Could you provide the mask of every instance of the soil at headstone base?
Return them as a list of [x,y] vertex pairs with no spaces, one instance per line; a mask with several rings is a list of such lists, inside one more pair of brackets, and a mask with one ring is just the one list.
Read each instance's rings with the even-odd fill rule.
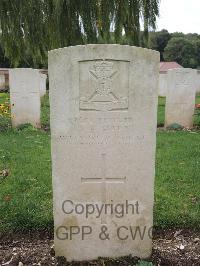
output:
[[[125,266],[137,264],[139,258],[134,258],[130,256],[114,260],[101,258],[97,261],[77,263],[79,262],[66,263],[63,257],[56,260],[53,245],[53,238],[51,234],[47,232],[33,232],[35,233],[25,234],[3,235],[0,236],[0,266],[28,266],[33,265],[37,266],[60,265],[86,266],[93,265],[102,266],[121,265]],[[154,233],[153,248],[153,252],[152,257],[148,260],[155,265],[166,265],[164,266],[176,265],[185,266],[200,265],[200,232],[192,230],[180,230],[170,230],[158,231]]]

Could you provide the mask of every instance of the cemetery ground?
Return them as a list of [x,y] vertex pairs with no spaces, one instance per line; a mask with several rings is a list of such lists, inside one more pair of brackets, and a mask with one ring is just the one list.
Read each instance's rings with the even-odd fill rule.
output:
[[[30,125],[24,125],[16,129],[11,129],[9,109],[9,95],[1,92],[0,97],[0,212],[0,265],[10,260],[10,265],[18,265],[20,260],[25,265],[55,265],[54,253],[52,248],[53,230],[52,196],[50,142],[49,119],[49,108],[48,95],[42,99],[42,129],[35,129]],[[155,227],[153,246],[153,254],[150,260],[154,265],[200,265],[200,172],[200,115],[195,115],[195,126],[193,130],[188,129],[178,130],[163,130],[164,118],[165,98],[159,98],[156,164],[155,193],[154,223]],[[85,262],[79,265],[136,265],[134,263],[140,265],[136,258],[127,257],[118,260],[102,259],[91,263]],[[200,103],[200,97],[197,97],[197,103]],[[66,265],[62,261],[59,265]]]

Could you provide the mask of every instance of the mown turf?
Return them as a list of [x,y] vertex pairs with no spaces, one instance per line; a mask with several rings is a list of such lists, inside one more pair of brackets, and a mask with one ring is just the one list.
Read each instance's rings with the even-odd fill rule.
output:
[[[10,109],[10,103],[9,94],[7,93],[0,93],[0,133],[7,130],[11,128],[11,124]],[[4,113],[5,111],[9,113],[6,114]]]
[[155,225],[162,227],[182,226],[191,228],[196,227],[200,227],[200,132],[185,132],[181,131],[177,132],[170,132],[162,131],[157,133],[156,171],[155,194]]
[[50,228],[52,224],[52,199],[51,176],[50,143],[50,138],[48,134],[28,128],[21,131],[18,131],[0,134],[0,170],[7,169],[9,173],[8,177],[0,178],[0,231],[4,230],[8,231],[15,230],[19,231],[24,230]]
[[[196,109],[195,108],[194,119],[194,125],[200,127],[200,108]],[[200,104],[200,96],[199,94],[196,98],[196,104]]]
[[[50,135],[49,131],[37,130],[30,126],[26,126],[21,130],[9,130],[0,133],[0,171],[7,169],[9,175],[5,177],[0,173],[0,232],[22,231],[48,229],[52,231],[53,225],[52,202],[51,167],[50,144]],[[200,228],[200,163],[200,133],[179,131],[176,132],[158,131],[157,136],[156,171],[155,194],[155,225],[160,228],[175,227],[179,227]],[[49,124],[49,115],[48,98],[44,98],[42,108],[42,119],[44,128],[48,128]]]
[[165,116],[165,106],[166,98],[164,97],[159,97],[158,100],[157,119],[157,123],[158,127],[162,127],[164,126]]
[[42,97],[41,102],[41,111],[42,109],[41,116],[41,120],[42,128],[46,130],[50,130],[50,111],[49,98],[47,93],[46,95]]

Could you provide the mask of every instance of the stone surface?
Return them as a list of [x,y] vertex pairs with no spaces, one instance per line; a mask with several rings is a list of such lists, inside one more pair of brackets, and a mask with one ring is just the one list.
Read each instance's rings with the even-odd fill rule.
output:
[[[152,248],[151,229],[153,222],[153,215],[154,173],[156,134],[159,54],[154,51],[136,47],[115,45],[85,45],[54,50],[49,53],[49,68],[51,119],[52,153],[54,204],[55,246],[56,256],[64,256],[70,261],[74,260],[78,261],[95,259],[99,257],[117,257],[131,254],[143,258],[150,257]],[[134,237],[135,230],[140,230],[145,235],[140,239],[138,231]],[[98,210],[102,210],[100,216]],[[87,215],[86,208],[90,214]]]
[[5,85],[5,75],[4,74],[0,74],[0,91],[6,90],[5,89],[6,86]]
[[165,126],[167,127],[175,123],[185,127],[193,127],[193,118],[195,103],[196,85],[197,87],[196,76],[196,70],[191,69],[187,68],[183,68],[181,69],[177,69],[169,70],[167,77],[167,86],[168,86],[166,99],[165,116]]
[[159,73],[159,93],[158,91],[159,96],[166,97],[167,91],[167,72],[162,72],[164,73]]
[[197,70],[197,93],[200,94],[200,70]]
[[40,96],[43,97],[46,93],[46,83],[47,75],[45,74],[40,74]]
[[15,69],[10,69],[9,72],[10,99],[11,101],[11,110],[12,124],[14,127],[18,126],[22,124],[29,123],[36,127],[40,127],[40,78],[39,71],[35,69],[21,68],[17,68]]

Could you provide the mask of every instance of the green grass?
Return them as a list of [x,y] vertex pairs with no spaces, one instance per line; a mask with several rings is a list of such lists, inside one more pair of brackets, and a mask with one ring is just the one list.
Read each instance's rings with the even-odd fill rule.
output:
[[0,104],[5,103],[5,101],[9,98],[9,94],[7,93],[0,93]]
[[[194,121],[194,125],[198,126],[199,128],[200,126],[200,110],[196,111],[198,110],[195,110]],[[196,104],[199,104],[200,102],[200,96],[199,94],[196,98]]]
[[159,97],[158,99],[157,120],[157,124],[159,127],[163,127],[164,126],[165,116],[165,106],[166,98],[164,97]]
[[[0,133],[4,131],[6,131],[10,129],[11,129],[11,123],[10,112],[7,114],[6,115],[2,115],[2,110],[0,110]],[[10,104],[9,95],[8,93],[0,93],[0,104],[4,104],[9,107]]]
[[[4,178],[0,175],[0,232],[22,231],[47,229],[52,231],[53,227],[52,202],[51,167],[50,144],[50,135],[49,131],[37,130],[30,126],[20,130],[18,129],[5,131],[0,133],[0,172],[4,169],[9,170],[9,175]],[[200,132],[169,131],[158,131],[157,136],[156,170],[155,193],[155,204],[154,215],[156,227],[161,228],[181,227],[200,228],[200,162]],[[42,98],[42,124],[45,129],[49,127],[49,110],[48,97]],[[159,99],[160,107],[163,107],[164,98]],[[164,114],[161,108],[158,112],[160,117]],[[7,97],[5,94],[1,99]]]
[[9,172],[9,176],[0,179],[0,231],[10,231],[15,230],[19,231],[23,230],[51,228],[52,224],[52,199],[51,176],[50,142],[50,137],[48,134],[28,128],[21,131],[16,131],[0,134],[0,170],[7,169]]
[[49,98],[47,93],[46,95],[42,97],[41,102],[41,120],[42,128],[48,130],[50,129],[50,111]]
[[170,227],[174,226],[179,227],[183,226],[192,228],[195,227],[200,227],[200,132],[183,132],[185,131],[171,132],[162,131],[157,133],[156,171],[155,194],[155,224],[159,227]]

